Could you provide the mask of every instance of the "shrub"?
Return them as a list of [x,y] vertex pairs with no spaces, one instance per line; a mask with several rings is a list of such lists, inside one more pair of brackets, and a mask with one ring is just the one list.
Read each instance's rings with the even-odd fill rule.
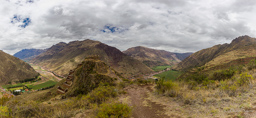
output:
[[95,103],[100,104],[105,101],[112,97],[116,97],[118,93],[117,89],[115,87],[111,86],[99,86],[99,87],[95,89],[87,95],[84,99],[86,99],[91,103]]
[[102,118],[126,118],[130,117],[131,113],[131,109],[127,104],[117,103],[112,103],[108,104],[104,103],[105,104],[100,105],[100,107],[97,114],[97,117]]
[[219,80],[217,81],[228,79],[232,77],[235,73],[235,70],[230,68],[230,69],[223,70],[219,70],[214,72],[213,75],[212,79],[215,80]]
[[224,80],[220,82],[221,84],[220,83],[221,87],[220,89],[226,93],[230,96],[236,96],[237,90],[237,85],[232,82],[228,80]]
[[256,67],[256,59],[252,59],[247,65],[249,66],[247,67],[249,71],[250,70],[255,69]]
[[178,83],[174,82],[170,80],[171,81],[165,81],[162,79],[161,79],[157,82],[157,86],[156,87],[158,92],[161,94],[167,93],[169,95],[167,96],[174,97],[178,95],[179,88],[180,90]]
[[3,105],[13,97],[7,94],[3,94],[3,96],[4,97],[0,98],[0,105]]
[[2,106],[1,104],[0,109],[0,114],[1,118],[4,117],[8,117],[10,112],[10,111],[7,106]]
[[144,79],[136,79],[135,82],[139,85],[145,85],[153,83],[153,80],[151,79],[146,79],[148,80]]
[[208,81],[208,76],[206,74],[200,73],[196,73],[191,75],[188,77],[188,80],[193,80],[197,82],[199,84],[203,83],[204,81]]
[[192,81],[187,82],[188,85],[188,89],[192,89],[191,90],[197,87],[198,86],[197,82],[192,80]]
[[241,86],[246,85],[247,85],[251,84],[251,80],[253,80],[253,79],[252,75],[250,75],[247,73],[243,73],[239,75],[241,76],[239,77],[241,78],[237,79],[237,85]]

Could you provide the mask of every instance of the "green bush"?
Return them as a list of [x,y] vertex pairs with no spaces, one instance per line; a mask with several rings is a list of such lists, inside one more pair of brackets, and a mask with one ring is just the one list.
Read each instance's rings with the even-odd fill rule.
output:
[[247,65],[249,66],[247,67],[249,71],[250,70],[255,69],[256,67],[256,59],[252,59]]
[[108,104],[104,103],[105,104],[100,105],[100,107],[98,111],[97,116],[99,118],[126,118],[130,117],[131,113],[131,109],[127,104],[117,103],[112,103]]
[[233,69],[227,69],[225,70],[219,70],[214,72],[213,75],[212,79],[215,80],[219,80],[217,81],[228,79],[232,77],[235,73],[235,70]]
[[254,79],[253,78],[252,75],[247,74],[249,73],[242,73],[241,75],[240,73],[240,77],[241,78],[237,79],[237,85],[241,86],[248,85],[252,82],[250,81]]
[[135,82],[136,83],[139,85],[145,85],[150,84],[154,82],[154,80],[150,79],[145,80],[147,79],[136,79]]
[[116,97],[118,93],[117,89],[115,87],[111,86],[99,86],[99,87],[95,89],[87,95],[84,99],[86,99],[91,103],[95,103],[100,104],[105,101],[112,97]]
[[224,81],[220,81],[220,84],[221,88],[219,88],[230,96],[236,96],[237,91],[238,87],[236,84],[229,80],[222,80]]
[[0,109],[0,114],[1,118],[4,117],[8,117],[10,115],[10,111],[8,107],[6,106],[2,106],[1,104]]
[[236,96],[239,91],[241,92],[241,90],[248,87],[251,83],[253,79],[252,75],[250,75],[247,73],[243,73],[239,75],[241,76],[238,78],[229,79],[220,81],[221,88],[220,89],[225,92],[230,96]]
[[164,81],[164,79],[160,79],[157,83],[157,84],[156,88],[159,93],[162,94],[167,93],[168,95],[168,96],[172,97],[176,97],[178,94],[179,88],[180,90],[178,83],[174,82],[170,80],[171,81]]
[[193,73],[195,74],[191,74],[185,79],[189,82],[190,81],[194,81],[198,83],[199,84],[203,83],[204,81],[208,81],[208,76],[206,74],[200,73]]

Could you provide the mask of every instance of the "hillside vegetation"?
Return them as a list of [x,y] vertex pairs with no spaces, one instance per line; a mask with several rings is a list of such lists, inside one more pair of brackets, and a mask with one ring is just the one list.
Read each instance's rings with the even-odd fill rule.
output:
[[[91,57],[86,59],[73,70],[69,75],[74,75],[70,81],[68,81],[68,78],[60,82],[53,88],[48,90],[31,93],[26,93],[15,97],[10,100],[3,100],[7,98],[2,98],[2,101],[0,105],[5,105],[0,107],[2,111],[0,115],[6,117],[65,117],[97,117],[101,118],[112,117],[121,117],[126,118],[130,117],[131,113],[131,108],[126,104],[121,103],[117,102],[117,97],[124,93],[123,88],[121,85],[122,80],[113,69],[109,68],[104,62],[99,60],[98,57]],[[61,87],[64,89],[64,81],[72,82],[71,87],[68,87],[68,91],[65,93],[60,93],[56,91]]]

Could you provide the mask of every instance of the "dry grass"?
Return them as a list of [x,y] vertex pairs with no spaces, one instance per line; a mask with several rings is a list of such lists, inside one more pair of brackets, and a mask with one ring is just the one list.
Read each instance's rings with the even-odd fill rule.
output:
[[[170,81],[166,83],[161,85],[166,87],[164,91],[159,88],[157,84],[156,88],[156,92],[155,90],[156,95],[150,95],[150,99],[166,106],[166,113],[170,116],[179,114],[183,117],[203,117],[201,118],[216,117],[248,117],[253,115],[252,113],[256,111],[256,93],[254,89],[256,89],[255,79],[256,77],[255,70],[246,70],[240,74],[237,72],[229,79],[222,80],[218,81],[218,80],[205,84],[204,80],[200,83],[194,82],[195,86],[191,87],[191,82],[183,81],[175,81],[170,83],[175,84],[175,87],[167,87]],[[170,91],[175,91],[176,95],[171,97]]]
[[[9,112],[11,117],[49,117],[58,118],[80,117],[84,116],[89,117],[94,117],[100,112],[106,115],[104,110],[110,110],[105,112],[109,113],[110,111],[112,115],[116,115],[111,112],[112,107],[115,110],[126,108],[124,109],[128,110],[124,116],[129,116],[130,112],[128,106],[120,104],[116,104],[110,101],[117,101],[116,98],[119,94],[122,94],[122,88],[115,86],[101,86],[86,95],[79,95],[75,97],[71,97],[65,98],[61,95],[57,95],[51,94],[51,91],[54,91],[55,88],[43,91],[39,91],[34,93],[26,93],[15,97],[9,101],[4,104],[10,112]],[[120,111],[117,115],[123,115]],[[109,105],[110,102],[110,107]]]

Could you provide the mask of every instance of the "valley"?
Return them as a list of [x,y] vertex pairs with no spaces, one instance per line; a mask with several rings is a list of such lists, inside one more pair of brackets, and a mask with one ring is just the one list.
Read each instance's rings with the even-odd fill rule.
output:
[[[256,78],[256,56],[251,54],[255,51],[256,39],[245,36],[234,39],[230,44],[217,45],[210,48],[201,50],[184,58],[184,55],[178,55],[184,59],[179,63],[171,63],[177,59],[173,54],[164,52],[164,54],[171,54],[172,56],[161,55],[166,62],[170,56],[170,66],[163,63],[157,63],[156,58],[146,57],[144,47],[142,53],[135,53],[137,60],[112,47],[106,45],[96,41],[87,40],[68,43],[60,43],[43,52],[31,60],[30,65],[40,75],[35,78],[23,80],[9,84],[2,85],[5,90],[2,89],[0,110],[7,109],[2,116],[9,117],[85,117],[92,118],[96,117],[103,118],[109,117],[140,118],[185,118],[189,117],[194,118],[213,118],[232,117],[252,118],[256,117]],[[15,96],[6,92],[19,90],[23,93]],[[158,50],[146,49],[151,51],[150,55],[158,54]],[[86,49],[85,53],[82,53],[81,49]],[[244,53],[248,48],[251,52]],[[242,45],[247,44],[246,48]],[[64,52],[70,52],[65,55]],[[72,58],[68,57],[72,54]],[[97,54],[104,54],[103,56]]]
[[[2,93],[6,93],[11,95],[9,91],[15,92],[13,91],[17,91],[19,92],[15,93],[16,95],[26,92],[32,92],[44,89],[47,89],[51,87],[55,86],[55,84],[61,80],[63,79],[59,77],[54,75],[53,73],[33,64],[29,64],[34,68],[34,70],[40,74],[41,75],[37,77],[37,79],[26,82],[21,83],[13,84],[2,85]],[[19,91],[20,90],[22,91]]]
[[0,118],[256,118],[256,21],[256,0],[250,0],[155,0],[30,0],[0,0],[0,114]]

